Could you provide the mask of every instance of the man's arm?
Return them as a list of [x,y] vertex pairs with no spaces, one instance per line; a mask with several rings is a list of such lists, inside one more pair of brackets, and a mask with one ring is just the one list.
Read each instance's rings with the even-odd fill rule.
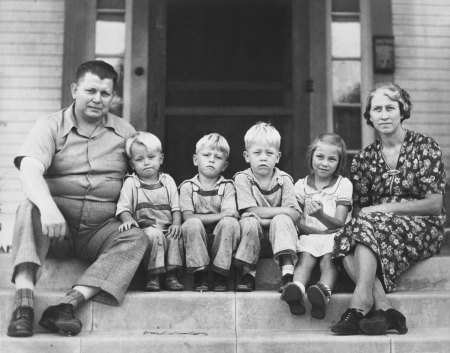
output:
[[22,184],[22,189],[26,197],[39,209],[41,216],[42,231],[44,235],[48,235],[50,238],[57,237],[61,237],[66,235],[67,227],[66,221],[58,208],[51,195],[47,184],[43,176],[45,169],[44,165],[37,159],[30,157],[24,157],[21,162],[19,172],[19,177]]

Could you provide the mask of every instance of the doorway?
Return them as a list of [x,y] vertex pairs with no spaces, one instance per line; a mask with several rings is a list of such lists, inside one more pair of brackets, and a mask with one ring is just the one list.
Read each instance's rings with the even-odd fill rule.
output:
[[[230,179],[235,172],[248,168],[243,158],[245,132],[257,121],[271,122],[282,135],[280,169],[293,174],[294,163],[302,163],[305,149],[309,142],[309,119],[307,94],[304,89],[306,79],[308,75],[308,23],[303,23],[308,14],[308,1],[278,0],[152,0],[132,2],[138,5],[133,11],[133,26],[144,19],[145,13],[150,14],[148,21],[148,39],[142,39],[143,25],[133,31],[141,47],[135,46],[132,54],[133,66],[142,64],[142,58],[147,58],[147,74],[139,78],[147,81],[143,87],[137,77],[135,85],[137,110],[145,105],[141,112],[147,116],[146,129],[154,133],[163,140],[165,156],[164,171],[172,175],[178,183],[198,173],[192,163],[196,141],[209,132],[218,132],[226,138],[231,148],[228,168],[224,175]],[[147,97],[146,104],[142,102],[143,94]],[[303,24],[293,23],[293,17]]]

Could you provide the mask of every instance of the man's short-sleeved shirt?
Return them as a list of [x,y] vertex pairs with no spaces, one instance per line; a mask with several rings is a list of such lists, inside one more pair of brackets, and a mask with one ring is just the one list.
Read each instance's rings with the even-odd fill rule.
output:
[[180,207],[182,212],[186,211],[190,211],[196,214],[216,214],[221,212],[226,209],[236,210],[236,191],[232,180],[228,180],[221,176],[214,186],[212,190],[204,190],[198,178],[197,174],[194,178],[184,181],[180,186]]
[[50,190],[51,195],[76,199],[83,199],[95,201],[117,202],[123,180],[128,168],[125,146],[126,139],[135,133],[135,129],[126,121],[112,114],[108,113],[90,137],[79,132],[72,104],[67,108],[38,120],[27,137],[18,155],[14,160],[16,167],[20,168],[21,157],[31,157],[41,161],[45,168],[44,177]]
[[295,197],[293,181],[290,175],[276,168],[275,169],[268,189],[264,190],[250,168],[244,171],[236,173],[234,177],[237,196],[237,202],[239,211],[243,211],[251,207],[290,207],[296,209],[301,213],[301,211]]

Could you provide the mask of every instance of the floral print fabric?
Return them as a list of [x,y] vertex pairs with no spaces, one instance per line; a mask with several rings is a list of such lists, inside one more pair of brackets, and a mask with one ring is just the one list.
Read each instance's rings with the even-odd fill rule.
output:
[[[428,194],[445,194],[445,174],[441,151],[435,140],[407,129],[403,143],[401,147],[396,169],[391,169],[384,160],[381,143],[379,140],[355,155],[351,168],[351,177],[354,188],[353,200],[355,207],[363,208],[367,206],[393,202],[401,202],[422,199]],[[366,245],[377,255],[379,264],[378,275],[386,291],[391,292],[395,290],[395,279],[403,272],[420,260],[430,257],[439,250],[443,241],[443,228],[446,216],[444,208],[439,216],[413,216],[379,212],[369,213],[361,213],[339,231],[336,235],[333,253],[335,259],[340,258],[354,251],[355,246],[359,243]]]

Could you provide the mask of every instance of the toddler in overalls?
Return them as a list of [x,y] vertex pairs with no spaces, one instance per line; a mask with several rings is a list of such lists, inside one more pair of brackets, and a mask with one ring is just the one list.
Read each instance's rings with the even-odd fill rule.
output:
[[214,276],[213,291],[227,291],[227,281],[229,274],[233,255],[236,249],[240,233],[236,203],[236,194],[233,181],[226,179],[221,175],[228,165],[228,159],[230,148],[225,138],[217,133],[212,133],[201,138],[196,145],[196,152],[193,157],[193,163],[198,169],[198,174],[191,179],[184,181],[180,186],[180,205],[184,221],[181,227],[186,254],[186,263],[187,271],[194,274],[194,291],[209,291],[207,270],[210,266]]
[[280,293],[288,283],[292,282],[294,267],[297,260],[296,246],[297,240],[297,232],[295,224],[300,217],[301,211],[295,197],[293,181],[289,175],[275,167],[281,157],[280,148],[281,137],[277,130],[268,123],[257,123],[248,130],[244,138],[245,144],[244,158],[251,168],[236,174],[234,178],[236,187],[238,208],[241,213],[240,225],[241,229],[241,240],[235,256],[236,265],[243,267],[243,274],[235,290],[246,292],[255,290],[256,264],[260,255],[261,247],[260,238],[268,237],[272,248],[274,260],[280,265],[282,274]]
[[126,141],[126,152],[134,173],[126,176],[117,206],[116,216],[122,221],[119,231],[129,230],[132,226],[141,227],[150,239],[150,244],[144,257],[144,264],[147,280],[145,290],[150,291],[160,291],[160,275],[167,272],[165,280],[165,289],[175,291],[184,289],[178,278],[178,271],[182,268],[184,252],[181,234],[181,214],[179,206],[179,197],[177,187],[172,177],[167,174],[159,172],[164,157],[160,140],[155,135],[145,132],[139,132]]

